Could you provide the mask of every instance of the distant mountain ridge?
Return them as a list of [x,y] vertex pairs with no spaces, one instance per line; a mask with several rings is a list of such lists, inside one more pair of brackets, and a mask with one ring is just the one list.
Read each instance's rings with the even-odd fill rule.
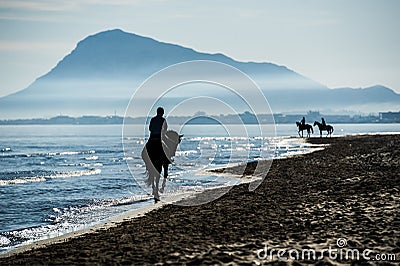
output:
[[330,89],[287,68],[270,63],[239,62],[222,54],[211,54],[199,52],[182,46],[157,41],[153,39],[115,29],[102,32],[92,35],[79,42],[74,50],[66,56],[52,69],[27,88],[14,94],[0,98],[0,111],[2,118],[46,117],[61,113],[72,115],[92,114],[97,115],[107,115],[115,112],[123,113],[131,95],[136,87],[152,74],[170,65],[191,60],[210,60],[225,63],[241,70],[255,80],[267,98],[274,112],[285,112],[316,109],[334,109],[341,108],[358,110],[385,111],[400,105],[400,96],[388,88],[381,86],[374,86],[369,88],[358,90],[348,88]]
[[244,71],[248,70],[255,66],[261,66],[272,72],[286,71],[289,73],[295,73],[283,66],[279,66],[270,63],[238,62],[220,53],[212,54],[198,52],[192,49],[177,45],[157,41],[148,37],[144,37],[117,29],[98,33],[90,36],[79,42],[74,50],[61,61],[47,74],[43,77],[49,77],[53,75],[60,75],[66,77],[73,77],[82,76],[83,73],[79,72],[76,67],[78,64],[80,69],[87,68],[85,74],[93,75],[104,74],[118,74],[120,75],[131,74],[135,71],[141,71],[145,69],[157,67],[157,69],[161,69],[175,63],[192,60],[213,60],[229,64],[234,66],[241,65]]
[[320,84],[310,80],[283,66],[279,66],[271,63],[239,62],[232,59],[220,53],[212,54],[198,52],[190,48],[183,47],[175,44],[171,44],[157,41],[153,39],[126,32],[118,29],[103,32],[92,35],[79,42],[74,50],[62,60],[48,73],[42,77],[43,79],[54,78],[64,78],[70,79],[98,77],[107,78],[125,78],[133,73],[137,76],[143,76],[147,77],[157,71],[174,64],[186,61],[197,60],[209,60],[221,62],[238,68],[248,74],[255,75],[268,75],[276,77],[282,75],[305,83],[305,88],[327,88]]

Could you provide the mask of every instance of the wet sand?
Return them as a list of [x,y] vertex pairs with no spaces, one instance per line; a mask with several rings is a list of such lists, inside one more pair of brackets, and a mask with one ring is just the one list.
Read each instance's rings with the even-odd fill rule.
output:
[[[344,248],[362,251],[368,248],[372,251],[368,254],[372,259],[377,253],[394,254],[400,259],[400,135],[379,135],[377,136],[356,136],[340,138],[313,138],[308,141],[314,144],[330,144],[326,149],[309,154],[273,161],[271,168],[263,182],[255,191],[248,191],[248,183],[234,187],[220,198],[210,203],[198,206],[189,206],[165,205],[140,217],[127,219],[114,227],[99,230],[74,238],[0,259],[0,264],[150,264],[162,263],[177,264],[264,264],[278,261],[276,251],[272,258],[259,259],[257,253],[267,244],[269,248],[280,249],[315,249],[320,260],[303,260],[302,263],[360,263],[360,261],[334,260],[325,253],[321,254],[322,249],[330,247],[337,248],[337,238],[346,239],[347,243]],[[256,163],[248,163],[245,175],[251,175]],[[207,193],[216,193],[208,190],[198,197],[208,197]],[[288,261],[294,265],[299,261]],[[186,199],[186,201],[196,201],[196,199]],[[226,171],[235,172],[235,168]]]

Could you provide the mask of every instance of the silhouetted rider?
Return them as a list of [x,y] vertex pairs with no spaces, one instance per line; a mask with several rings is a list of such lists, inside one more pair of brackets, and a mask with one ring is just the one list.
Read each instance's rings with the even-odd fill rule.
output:
[[162,135],[164,135],[167,130],[167,124],[166,120],[163,116],[164,114],[164,110],[162,107],[158,107],[157,110],[157,115],[152,118],[150,122],[149,128],[150,134],[150,139],[159,139],[161,140]]
[[301,124],[303,128],[305,125],[305,117],[303,117],[301,121]]
[[323,117],[321,118],[322,124],[325,128],[326,127],[326,123],[324,118]]

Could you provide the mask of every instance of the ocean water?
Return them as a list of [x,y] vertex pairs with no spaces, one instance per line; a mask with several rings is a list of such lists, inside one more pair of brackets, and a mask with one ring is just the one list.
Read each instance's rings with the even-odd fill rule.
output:
[[[19,245],[31,243],[38,240],[57,236],[93,225],[117,215],[153,203],[149,189],[141,183],[146,177],[144,165],[139,154],[145,141],[140,135],[133,132],[140,132],[140,126],[131,126],[133,134],[122,137],[122,127],[118,125],[31,125],[27,126],[0,126],[0,254],[9,251]],[[276,125],[276,135],[269,127],[267,134],[261,136],[257,126],[246,126],[245,135],[242,128],[231,125],[228,129],[217,125],[194,125],[176,129],[185,135],[178,148],[174,163],[170,168],[170,174],[164,195],[198,192],[208,188],[235,185],[238,180],[205,172],[206,169],[217,168],[248,161],[270,158],[278,158],[312,151],[313,147],[297,138],[297,130],[295,125]],[[333,135],[344,135],[366,133],[400,132],[400,124],[337,124]]]

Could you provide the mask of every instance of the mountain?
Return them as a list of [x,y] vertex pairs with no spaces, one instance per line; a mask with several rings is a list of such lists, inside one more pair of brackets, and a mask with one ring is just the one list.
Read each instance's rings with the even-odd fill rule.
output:
[[[123,113],[131,96],[137,87],[147,78],[154,73],[170,65],[191,60],[211,60],[221,62],[236,67],[254,79],[261,88],[268,100],[274,112],[306,111],[312,109],[317,109],[321,110],[343,108],[347,110],[353,110],[384,111],[388,108],[399,106],[400,96],[387,88],[379,86],[363,89],[344,88],[340,89],[330,89],[287,68],[270,63],[240,62],[221,54],[212,54],[199,52],[192,49],[173,44],[160,42],[153,39],[126,32],[117,29],[101,32],[90,36],[79,42],[74,50],[66,56],[48,73],[34,81],[28,88],[13,94],[0,98],[0,118],[19,118],[52,116],[60,113],[78,116],[83,114],[104,115],[111,114],[115,112]],[[213,111],[210,105],[206,111],[209,113]],[[169,103],[172,105],[177,102],[176,98]],[[231,99],[230,103],[235,104],[235,100]]]

